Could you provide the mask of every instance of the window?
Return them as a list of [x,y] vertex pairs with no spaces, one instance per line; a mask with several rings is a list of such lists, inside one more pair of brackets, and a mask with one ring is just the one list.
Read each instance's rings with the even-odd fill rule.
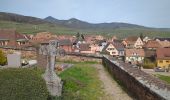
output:
[[117,52],[112,52],[112,54],[115,54]]
[[169,63],[168,59],[166,62],[167,63]]
[[159,63],[163,63],[162,59],[161,61],[160,59]]
[[108,48],[108,50],[114,50],[114,48]]
[[2,41],[2,45],[5,45],[5,41]]

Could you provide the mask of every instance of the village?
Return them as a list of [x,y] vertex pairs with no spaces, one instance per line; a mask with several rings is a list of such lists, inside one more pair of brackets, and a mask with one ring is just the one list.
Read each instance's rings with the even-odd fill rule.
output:
[[[136,67],[140,68],[142,67],[148,69],[153,69],[156,71],[169,71],[170,63],[170,38],[161,38],[157,37],[153,38],[150,38],[141,34],[140,36],[130,36],[123,39],[118,39],[118,38],[114,36],[109,38],[107,36],[107,38],[101,35],[94,35],[84,34],[78,33],[73,36],[71,35],[56,35],[50,32],[41,32],[34,34],[36,35],[28,34],[24,34],[20,33],[13,29],[0,29],[0,45],[1,49],[5,54],[6,55],[10,53],[15,51],[19,51],[21,53],[23,60],[24,58],[23,63],[29,62],[27,60],[31,58],[35,59],[36,54],[31,52],[31,51],[36,49],[36,45],[43,45],[47,43],[51,40],[55,40],[59,41],[59,44],[60,54],[65,55],[71,53],[87,54],[98,55],[108,55],[115,58],[127,63],[133,64],[135,68]],[[5,61],[4,65],[8,63],[6,62]]]
[[[160,81],[159,77],[169,77],[170,75],[169,71],[170,67],[170,38],[160,38],[158,37],[152,38],[145,36],[144,37],[142,33],[140,36],[130,36],[123,39],[120,39],[115,36],[110,37],[106,37],[101,35],[87,34],[83,34],[78,32],[74,35],[57,35],[53,33],[49,32],[40,32],[33,34],[24,34],[19,32],[14,29],[0,29],[0,61],[1,81],[5,81],[3,87],[6,92],[12,89],[5,85],[6,83],[11,84],[10,87],[14,85],[17,92],[10,96],[10,94],[2,94],[2,100],[4,100],[7,98],[14,98],[18,99],[17,93],[24,93],[18,97],[30,99],[31,98],[37,100],[57,100],[80,99],[87,100],[93,98],[92,100],[97,100],[100,98],[108,100],[122,100],[124,99],[129,100],[133,100],[133,98],[139,98],[137,99],[145,98],[146,100],[150,98],[157,98],[157,94],[162,96],[159,98],[169,98],[167,90],[163,88],[163,92],[160,92],[163,86],[168,87],[169,85],[165,81]],[[132,88],[134,91],[129,93],[123,90],[120,86],[126,87],[130,92]],[[150,96],[146,96],[146,87],[152,90],[155,94],[149,91],[147,95],[152,95]],[[30,92],[31,97],[27,95],[27,89],[28,87]],[[115,80],[119,79],[124,85],[121,85]],[[10,80],[17,81],[14,83],[9,83]],[[95,88],[95,95],[91,95],[92,91],[93,93]],[[160,88],[157,88],[150,86],[150,84]],[[18,80],[25,80],[21,82],[17,82]],[[29,84],[29,85],[25,88],[25,84]],[[83,91],[85,92],[79,93],[76,92]],[[134,96],[130,96],[132,92]],[[18,85],[23,83],[23,86]],[[89,90],[82,90],[86,88]],[[35,97],[34,94],[39,95]],[[38,89],[35,92],[34,89]],[[40,95],[44,95],[41,97],[40,99]],[[86,94],[86,96],[82,94]]]
[[169,11],[170,7],[170,0],[87,0],[0,0],[0,100],[170,100],[170,15]]

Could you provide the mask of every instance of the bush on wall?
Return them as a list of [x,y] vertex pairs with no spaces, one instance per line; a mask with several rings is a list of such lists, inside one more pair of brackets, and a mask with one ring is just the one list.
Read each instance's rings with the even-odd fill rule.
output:
[[146,58],[144,59],[143,68],[149,69],[153,69],[152,68],[156,67],[156,62],[154,61],[149,60],[151,59]]
[[5,55],[1,49],[0,52],[0,65],[5,65],[7,63],[7,59]]

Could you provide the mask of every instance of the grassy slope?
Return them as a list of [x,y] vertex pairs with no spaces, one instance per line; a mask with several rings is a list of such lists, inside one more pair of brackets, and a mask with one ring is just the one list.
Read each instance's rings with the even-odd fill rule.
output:
[[89,64],[85,63],[75,63],[75,65],[67,70],[66,70],[60,74],[61,78],[64,80],[63,93],[63,97],[62,95],[63,100],[100,100],[98,99],[104,96],[104,94],[101,88],[101,81],[98,79],[97,74],[97,70]]
[[135,35],[139,36],[141,34],[139,33],[144,33],[144,35],[152,37],[160,36],[161,37],[170,37],[170,31],[165,31],[149,29],[127,28],[128,29],[123,28],[122,30],[122,28],[109,30],[103,29],[74,29],[61,26],[46,24],[33,25],[31,24],[20,23],[5,21],[0,21],[0,28],[14,28],[18,30],[19,32],[31,34],[43,31],[48,31],[52,32],[56,34],[74,34],[78,32],[80,32],[86,34],[101,34],[106,36],[109,37],[113,35],[115,35],[120,38],[122,38],[126,37],[130,35]]
[[34,34],[38,32],[47,31],[49,31],[57,34],[62,33],[66,33],[70,32],[70,33],[74,32],[74,30],[70,28],[67,28],[53,25],[45,24],[39,24],[35,25],[23,23],[19,23],[6,21],[0,21],[0,28],[9,28],[18,29],[16,30],[23,33]]
[[170,76],[166,76],[157,74],[156,76],[162,80],[170,84]]
[[46,85],[44,81],[41,76],[42,72],[43,71],[32,69],[1,69],[0,72],[0,100],[47,100],[48,94],[46,87]]

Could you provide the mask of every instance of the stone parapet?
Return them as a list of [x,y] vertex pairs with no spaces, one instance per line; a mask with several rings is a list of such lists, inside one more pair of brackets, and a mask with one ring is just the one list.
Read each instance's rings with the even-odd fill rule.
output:
[[103,57],[102,61],[103,65],[107,68],[109,72],[115,79],[119,80],[119,81],[127,90],[130,94],[138,100],[170,100],[170,85],[165,83],[165,82],[159,79],[144,72],[139,69],[131,67],[133,66],[127,63],[110,60],[108,57]]

